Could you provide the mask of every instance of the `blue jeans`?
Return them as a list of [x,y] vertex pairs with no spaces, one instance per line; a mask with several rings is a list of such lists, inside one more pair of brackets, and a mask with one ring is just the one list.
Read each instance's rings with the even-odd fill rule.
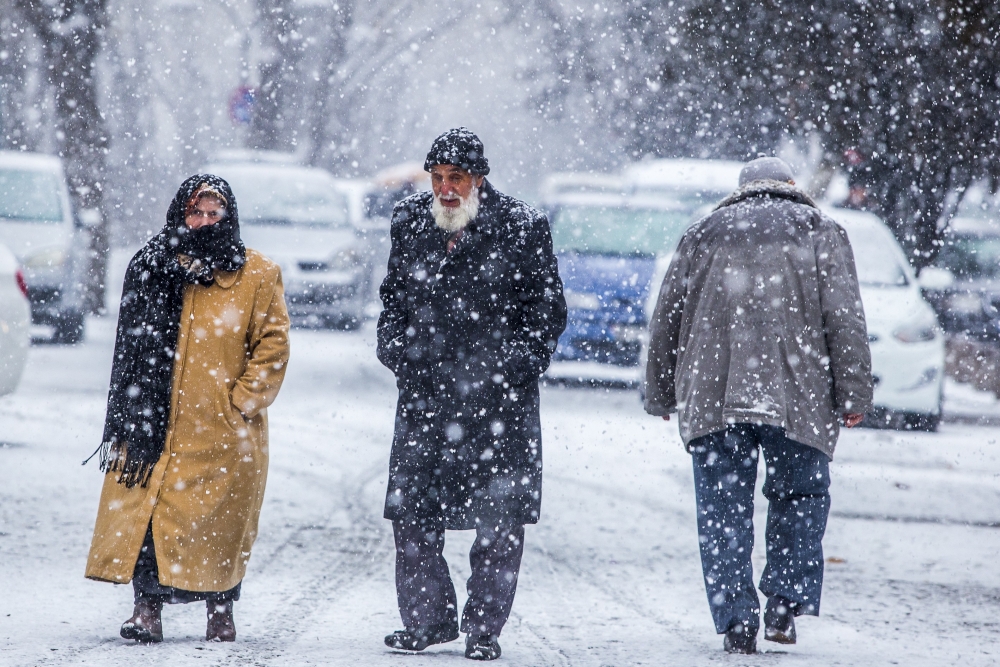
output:
[[818,615],[824,564],[821,541],[824,534],[830,507],[829,484],[829,457],[816,449],[788,439],[781,428],[763,425],[737,424],[725,430],[692,440],[687,447],[692,452],[697,505],[697,518],[702,566],[711,613],[718,633],[723,633],[736,623],[742,623],[755,633],[759,627],[760,604],[753,582],[751,555],[754,542],[753,512],[759,450],[763,452],[767,474],[762,494],[769,500],[766,533],[767,564],[760,581],[760,591],[769,597],[778,595],[791,602],[794,615]]

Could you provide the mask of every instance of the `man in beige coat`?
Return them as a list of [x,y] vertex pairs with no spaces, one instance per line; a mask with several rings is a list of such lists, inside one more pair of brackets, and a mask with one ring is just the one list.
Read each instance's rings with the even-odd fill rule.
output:
[[233,610],[255,538],[268,467],[267,409],[281,386],[289,354],[288,321],[279,267],[258,252],[244,248],[240,240],[235,200],[227,183],[215,177],[199,175],[185,181],[170,207],[166,228],[133,257],[125,280],[101,462],[106,474],[86,572],[87,578],[118,583],[134,582],[136,612],[121,628],[122,637],[148,642],[162,641],[160,614],[163,603],[206,600],[208,609],[207,640],[234,641]]

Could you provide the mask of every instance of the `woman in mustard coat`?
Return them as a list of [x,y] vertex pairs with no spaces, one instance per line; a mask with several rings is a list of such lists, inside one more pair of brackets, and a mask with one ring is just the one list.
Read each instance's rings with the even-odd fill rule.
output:
[[289,354],[287,313],[279,267],[257,251],[245,248],[240,239],[236,202],[226,181],[202,174],[185,180],[169,209],[166,226],[132,259],[125,277],[101,457],[105,478],[86,573],[87,578],[118,583],[133,582],[136,612],[121,627],[122,637],[150,643],[162,641],[162,604],[206,600],[208,613],[207,640],[234,641],[236,632],[232,613],[255,538],[268,467],[267,407],[274,401],[283,379]]

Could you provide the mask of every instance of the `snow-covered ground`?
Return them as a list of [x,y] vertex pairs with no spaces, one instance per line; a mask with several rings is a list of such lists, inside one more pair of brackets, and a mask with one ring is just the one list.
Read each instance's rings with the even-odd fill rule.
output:
[[[997,665],[1000,598],[1000,428],[949,422],[936,435],[854,430],[843,435],[834,464],[833,509],[825,542],[827,574],[821,617],[798,619],[800,644],[786,647],[760,641],[761,656],[726,656],[711,623],[700,577],[690,462],[680,445],[675,425],[646,416],[632,391],[547,387],[542,392],[545,480],[542,521],[527,530],[527,548],[512,617],[501,638],[506,665],[908,665]],[[118,627],[131,614],[131,588],[87,581],[82,576],[102,479],[95,463],[80,467],[100,439],[113,339],[114,318],[90,319],[86,343],[76,347],[34,346],[21,389],[0,403],[0,665],[399,665],[404,661],[464,664],[461,641],[429,649],[417,658],[391,652],[382,645],[383,635],[401,626],[395,604],[391,531],[381,512],[396,394],[391,376],[375,361],[373,325],[354,333],[293,330],[291,363],[283,392],[271,410],[271,469],[258,540],[236,612],[238,639],[232,646],[204,642],[205,610],[201,604],[165,608],[163,644],[143,647],[118,638]],[[471,532],[448,533],[447,557],[462,596]],[[988,399],[950,386],[951,404],[968,419],[977,405],[1000,414]],[[763,535],[764,500],[758,495],[758,536]]]

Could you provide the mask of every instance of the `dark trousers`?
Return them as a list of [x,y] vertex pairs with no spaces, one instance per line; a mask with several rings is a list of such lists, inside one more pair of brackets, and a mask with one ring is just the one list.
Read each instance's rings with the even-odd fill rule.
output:
[[818,615],[824,566],[821,541],[825,531],[830,505],[829,457],[816,449],[788,439],[781,428],[761,425],[737,424],[723,431],[692,440],[688,445],[693,457],[700,550],[707,595],[716,629],[721,634],[739,621],[755,631],[759,626],[760,605],[753,581],[751,553],[754,542],[754,494],[759,451],[763,452],[767,474],[762,492],[769,502],[766,531],[766,565],[760,581],[760,590],[768,597],[779,595],[791,602],[794,615]]
[[[436,625],[457,625],[457,603],[455,589],[443,554],[444,531],[440,522],[421,523],[394,521],[393,526],[396,549],[396,581],[397,599],[402,621],[406,628]],[[468,599],[463,612],[461,632],[485,635],[499,635],[509,616],[515,593],[523,549],[524,525],[506,526],[488,526],[481,523],[477,529],[475,541],[470,552],[471,575],[467,583]]]
[[147,529],[143,544],[136,562],[132,579],[135,603],[142,599],[148,599],[160,602],[173,604],[207,600],[219,603],[239,600],[240,595],[241,583],[228,591],[218,592],[203,592],[189,591],[162,585],[158,578],[158,570],[151,524]]

